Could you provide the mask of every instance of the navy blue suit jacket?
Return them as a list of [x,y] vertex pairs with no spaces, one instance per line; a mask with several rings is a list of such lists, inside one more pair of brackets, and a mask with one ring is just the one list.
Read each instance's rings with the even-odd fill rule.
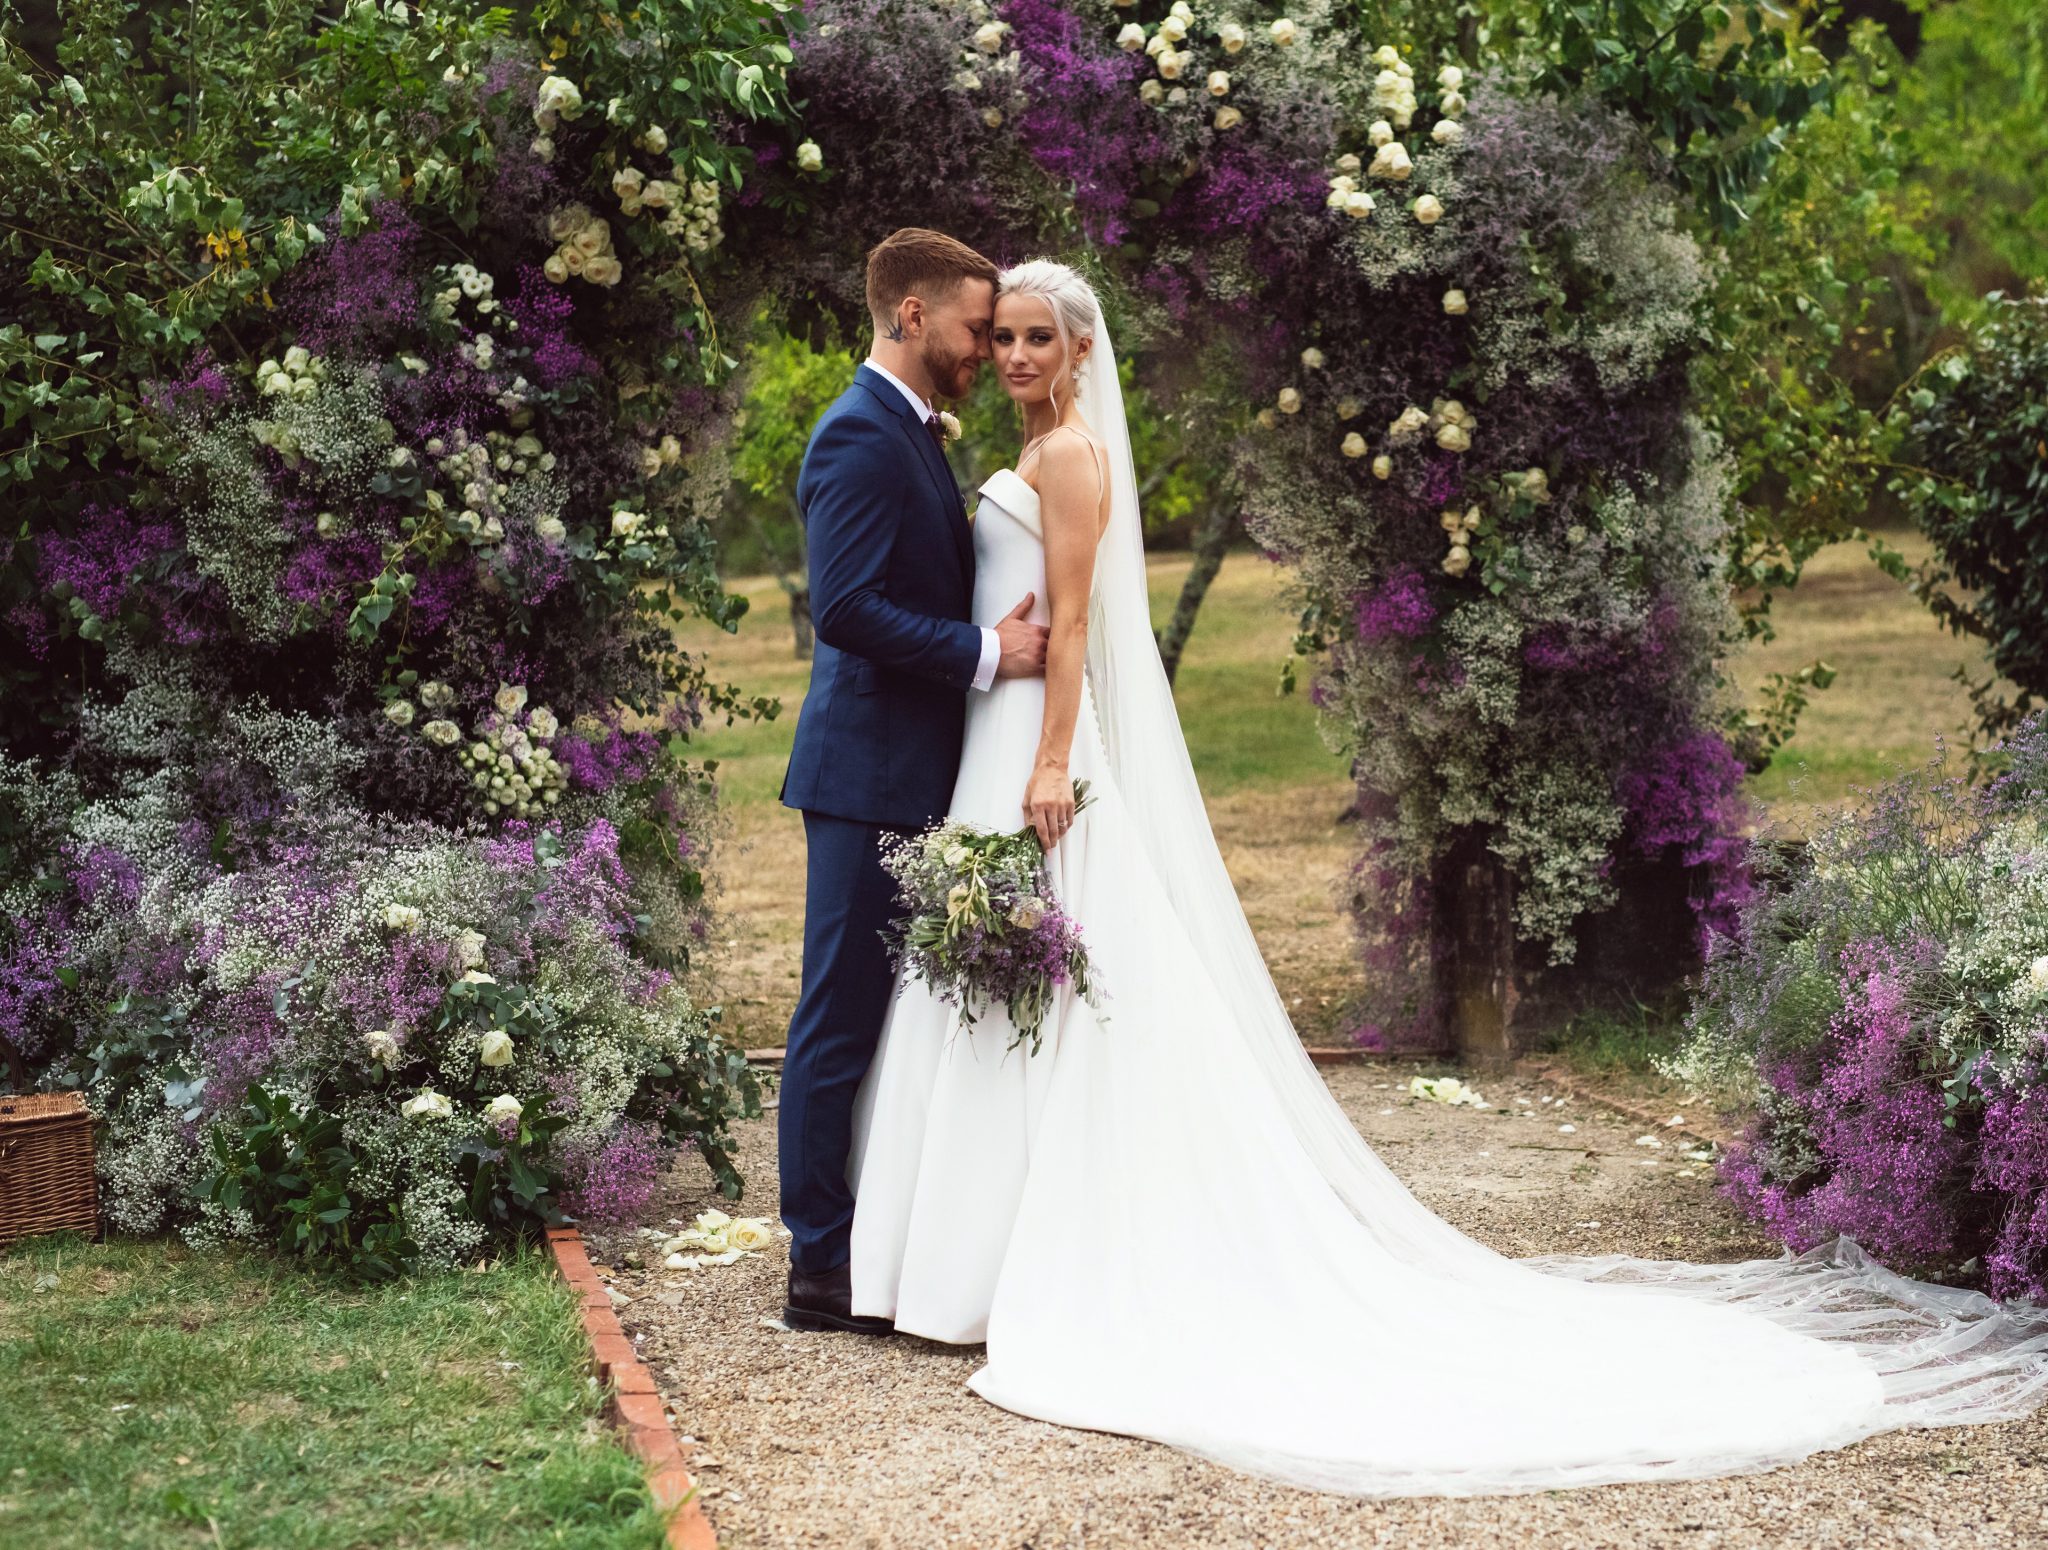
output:
[[797,487],[808,543],[816,653],[781,797],[786,805],[814,813],[893,827],[920,828],[944,814],[957,773],[968,693],[980,661],[982,632],[970,622],[974,567],[971,532],[958,486],[938,444],[900,391],[865,364],[845,393],[828,408],[811,433]]

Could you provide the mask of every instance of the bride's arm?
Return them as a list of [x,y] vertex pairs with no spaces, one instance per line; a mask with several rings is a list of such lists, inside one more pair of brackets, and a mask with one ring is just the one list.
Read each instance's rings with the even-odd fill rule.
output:
[[1047,439],[1039,461],[1039,494],[1045,553],[1050,626],[1046,649],[1045,696],[1041,736],[1023,807],[1045,848],[1050,850],[1072,822],[1075,803],[1069,771],[1070,753],[1081,701],[1093,572],[1100,531],[1100,483],[1093,451],[1082,435],[1072,432]]

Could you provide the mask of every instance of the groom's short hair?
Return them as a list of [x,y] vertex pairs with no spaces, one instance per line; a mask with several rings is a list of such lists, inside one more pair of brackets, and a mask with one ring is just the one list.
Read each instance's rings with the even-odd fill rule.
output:
[[895,231],[871,249],[867,257],[866,296],[871,315],[878,321],[890,319],[903,299],[914,294],[931,304],[949,300],[964,280],[978,278],[995,284],[999,275],[995,265],[972,248],[941,232],[912,226]]

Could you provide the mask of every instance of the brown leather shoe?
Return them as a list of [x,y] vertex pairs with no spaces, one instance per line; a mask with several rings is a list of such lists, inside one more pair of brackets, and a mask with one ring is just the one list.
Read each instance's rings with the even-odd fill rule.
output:
[[851,1314],[850,1268],[844,1265],[818,1275],[809,1275],[790,1268],[787,1297],[782,1319],[791,1329],[807,1331],[842,1331],[873,1335],[892,1335],[895,1326],[887,1319]]

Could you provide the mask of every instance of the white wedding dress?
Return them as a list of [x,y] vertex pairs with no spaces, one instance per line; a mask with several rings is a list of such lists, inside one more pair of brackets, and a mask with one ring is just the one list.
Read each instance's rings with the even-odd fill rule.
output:
[[[1052,886],[1081,929],[1105,995],[1100,1011],[1064,995],[1048,1018],[1042,1052],[1004,1051],[1011,1032],[998,1006],[971,1030],[918,984],[901,984],[855,1112],[852,1308],[931,1339],[988,1346],[970,1386],[1001,1407],[1055,1423],[1146,1437],[1300,1485],[1364,1495],[1487,1493],[1758,1470],[1894,1427],[2012,1418],[2048,1392],[2048,1312],[1894,1277],[1845,1244],[1802,1257],[1701,1267],[1615,1257],[1509,1261],[1436,1218],[1377,1161],[1302,1054],[1217,856],[1151,642],[1127,438],[1112,365],[1089,371],[1080,404],[1110,450],[1113,514],[1099,553],[1088,670],[1070,765],[1093,799],[1047,860]],[[1043,681],[1017,678],[972,699],[951,816],[993,828],[1018,828],[1044,701]],[[1046,595],[1037,495],[1013,469],[984,483],[975,524],[975,619],[993,624],[1025,590]],[[1090,364],[1113,359],[1101,331]]]

